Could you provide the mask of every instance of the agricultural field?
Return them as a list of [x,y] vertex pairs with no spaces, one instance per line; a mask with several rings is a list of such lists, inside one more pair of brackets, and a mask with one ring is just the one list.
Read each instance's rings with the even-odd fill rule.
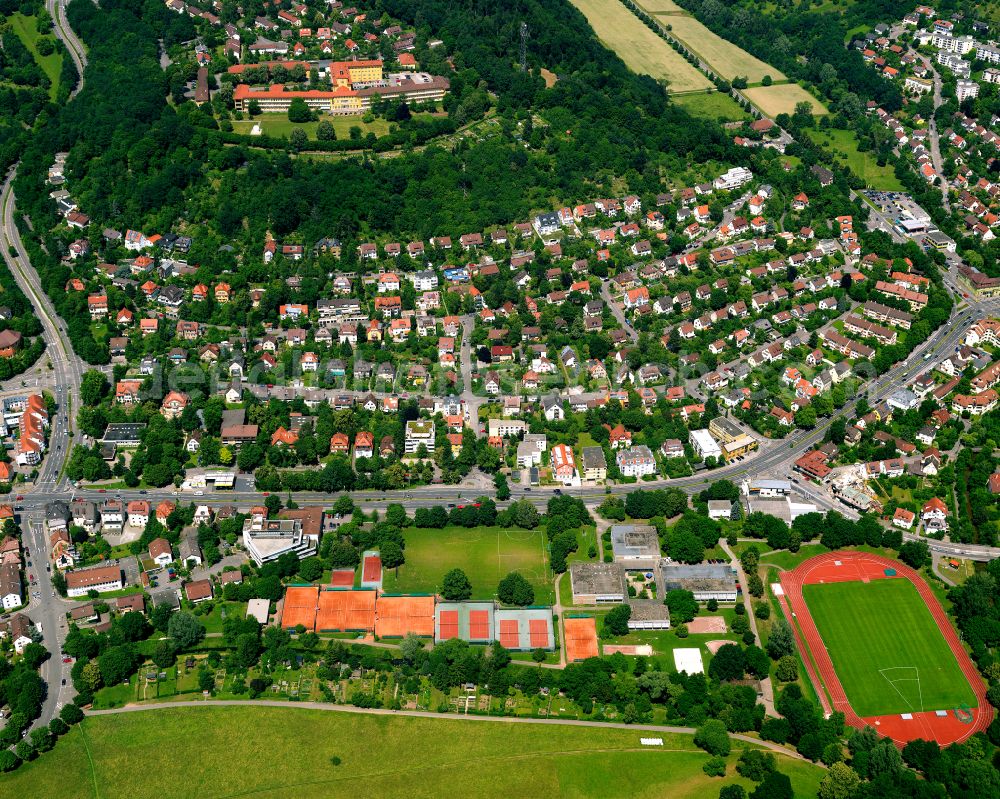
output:
[[[472,798],[509,795],[596,797],[615,799],[642,795],[692,799],[716,794],[721,781],[704,775],[702,767],[710,755],[694,747],[692,736],[663,734],[663,748],[643,748],[639,742],[640,731],[361,715],[297,708],[246,707],[178,708],[89,718],[58,742],[56,750],[4,777],[4,796],[57,796],[63,799],[125,799],[129,797],[185,798],[195,795],[208,799],[253,795],[262,799],[379,796],[438,797],[444,784],[453,795]],[[824,770],[810,763],[779,757],[778,768],[790,776],[796,796],[815,796]],[[739,747],[730,755],[728,780],[752,789],[752,784],[734,774]],[[183,764],[183,777],[169,777],[170,765]]]
[[689,12],[684,9],[673,0],[643,0],[639,4],[648,14],[659,16],[680,15],[689,16]]
[[825,106],[815,97],[799,85],[791,83],[766,87],[755,87],[744,90],[743,94],[762,110],[764,114],[772,118],[782,113],[790,114],[794,112],[796,104],[800,102],[811,102],[813,115],[824,115],[829,113]]
[[632,12],[617,0],[572,0],[574,6],[583,13],[600,40],[620,57],[633,72],[648,74],[655,79],[665,81],[672,92],[685,92],[708,88],[712,85],[708,79],[637,18]]
[[708,119],[719,120],[724,122],[741,121],[748,118],[748,114],[728,95],[714,91],[710,92],[694,93],[676,96],[674,101],[694,116]]
[[690,50],[698,55],[716,72],[728,81],[738,76],[745,76],[750,84],[760,82],[764,76],[769,76],[775,81],[787,79],[785,75],[778,69],[762,61],[731,42],[719,36],[708,28],[693,16],[672,14],[659,21],[665,26],[670,26],[671,32]]
[[535,586],[535,604],[551,604],[554,598],[546,550],[547,540],[544,530],[538,529],[534,531],[488,527],[469,529],[462,527],[448,527],[443,529],[407,529],[406,534],[405,564],[398,569],[398,576],[393,570],[385,569],[383,586],[386,593],[435,593],[440,591],[444,575],[453,568],[461,568],[472,582],[473,599],[493,599],[499,581],[511,571],[518,571]]
[[902,578],[870,581],[803,585],[803,595],[853,709],[862,717],[924,711],[948,710],[976,705],[976,698],[928,608],[912,583]]
[[848,130],[827,129],[823,130],[814,129],[807,132],[810,138],[823,148],[833,152],[844,164],[871,188],[886,191],[902,191],[903,187],[891,167],[878,165],[873,154],[859,151],[854,133]]

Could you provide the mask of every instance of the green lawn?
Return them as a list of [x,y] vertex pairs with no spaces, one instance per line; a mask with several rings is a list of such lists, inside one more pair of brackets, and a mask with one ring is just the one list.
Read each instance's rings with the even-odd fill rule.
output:
[[[122,799],[138,797],[216,799],[253,796],[259,799],[302,799],[374,796],[438,797],[446,793],[468,799],[502,796],[589,797],[628,799],[639,795],[694,799],[717,795],[722,779],[706,777],[701,768],[710,755],[694,747],[692,736],[658,733],[664,747],[641,747],[639,731],[627,730],[351,715],[327,711],[250,707],[184,708],[89,718],[58,742],[55,750],[3,777],[3,796],[59,797],[63,799]],[[780,756],[778,767],[791,777],[795,796],[815,796],[824,770],[812,764]],[[730,754],[727,782],[737,782],[752,790],[752,784],[734,774],[740,748]],[[151,765],[183,764],[181,774]]]
[[389,593],[432,593],[440,591],[442,578],[451,568],[462,568],[472,583],[473,599],[492,599],[500,580],[511,571],[518,571],[534,585],[536,604],[551,604],[554,598],[547,553],[547,540],[544,530],[507,530],[496,527],[473,528],[448,527],[443,529],[408,529],[405,534],[405,564],[399,568],[398,578],[393,570],[386,569],[384,577],[384,590]]
[[225,619],[234,617],[242,619],[246,616],[246,603],[238,602],[217,602],[213,607],[210,613],[196,617],[205,627],[207,633],[222,633]]
[[886,579],[867,583],[857,582],[805,585],[804,596],[852,707],[861,717],[917,711],[948,710],[964,705],[975,706],[976,699],[945,639],[913,584],[905,579]]
[[[299,128],[305,130],[310,140],[315,140],[318,122],[296,123],[290,122],[286,114],[278,113],[264,113],[252,119],[233,120],[233,128],[236,133],[248,135],[255,124],[259,124],[264,134],[275,137],[289,136],[292,130]],[[389,124],[385,119],[376,118],[371,124],[363,122],[360,116],[340,116],[324,115],[324,119],[333,125],[338,140],[349,139],[351,127],[358,127],[364,136],[371,132],[378,136],[388,134]]]
[[903,187],[890,166],[878,166],[873,153],[859,151],[856,137],[854,131],[831,129],[823,130],[813,129],[806,132],[813,141],[825,149],[832,151],[861,179],[871,188],[887,191],[902,191]]
[[62,57],[58,52],[54,52],[47,56],[40,55],[36,46],[41,34],[37,33],[35,17],[28,17],[18,12],[8,17],[14,31],[18,37],[30,52],[42,70],[51,82],[50,97],[54,99],[58,91],[62,65]]
[[672,100],[694,116],[715,120],[730,121],[741,121],[747,118],[747,114],[731,96],[715,91],[709,93],[699,92],[674,96]]

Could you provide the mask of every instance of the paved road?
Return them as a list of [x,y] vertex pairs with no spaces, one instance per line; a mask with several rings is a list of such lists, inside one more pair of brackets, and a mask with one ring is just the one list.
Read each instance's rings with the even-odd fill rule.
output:
[[55,35],[63,41],[80,77],[80,81],[70,94],[71,100],[84,86],[83,75],[87,62],[87,58],[85,48],[70,26],[66,17],[64,0],[46,0],[46,9],[53,21]]
[[[16,208],[12,185],[17,166],[7,174],[0,195],[0,221],[3,238],[0,247],[7,265],[20,287],[31,301],[42,323],[47,359],[52,363],[57,412],[51,421],[50,448],[43,462],[35,488],[36,494],[56,489],[70,445],[69,434],[74,428],[72,401],[78,397],[84,366],[74,352],[63,330],[64,326],[42,288],[36,270],[32,267],[14,222]],[[41,666],[40,672],[47,688],[41,714],[31,728],[46,726],[75,695],[70,676],[71,664],[62,663],[61,649],[67,629],[64,615],[70,605],[57,597],[51,583],[51,573],[47,570],[48,548],[42,524],[22,521],[22,535],[26,560],[26,576],[35,578],[29,582],[28,615],[42,633],[42,643],[52,656]],[[46,0],[46,7],[53,20],[55,35],[64,42],[81,78],[69,97],[74,97],[83,86],[83,74],[86,63],[86,51],[66,20],[62,0]]]
[[625,316],[621,303],[615,300],[610,291],[610,281],[603,281],[601,288],[601,295],[611,311],[615,319],[624,330],[632,342],[638,342],[639,336],[638,332],[634,329]]
[[76,693],[70,678],[72,664],[63,664],[62,659],[62,645],[68,630],[65,615],[73,604],[58,597],[51,584],[51,573],[45,570],[48,560],[48,547],[41,518],[22,525],[22,538],[26,553],[26,561],[33,564],[26,568],[26,576],[30,575],[35,578],[29,585],[29,605],[26,612],[44,636],[42,643],[52,656],[41,665],[41,675],[47,687],[41,714],[31,728],[45,726],[58,714],[61,707],[72,700]]
[[0,208],[2,212],[2,246],[3,256],[12,274],[33,305],[43,326],[43,338],[46,344],[46,354],[53,367],[57,408],[56,413],[50,421],[49,449],[44,456],[35,485],[35,492],[50,491],[57,488],[64,463],[69,454],[71,434],[75,428],[76,409],[72,405],[78,398],[85,365],[75,354],[64,330],[64,325],[43,289],[37,272],[31,265],[14,221],[16,208],[12,185],[16,170],[16,165],[7,176],[0,195]]
[[[663,725],[610,723],[567,719],[529,719],[505,716],[486,716],[452,713],[446,714],[422,711],[399,711],[328,704],[319,702],[290,702],[271,700],[202,700],[140,705],[128,705],[121,708],[85,711],[87,716],[97,716],[136,712],[149,712],[181,707],[193,708],[211,706],[240,707],[246,705],[290,709],[305,709],[358,714],[453,720],[510,724],[533,724],[582,727],[612,728],[673,734],[694,735],[696,728]],[[735,733],[729,733],[731,739],[767,749],[790,758],[805,761],[804,757],[791,749],[746,735]]]

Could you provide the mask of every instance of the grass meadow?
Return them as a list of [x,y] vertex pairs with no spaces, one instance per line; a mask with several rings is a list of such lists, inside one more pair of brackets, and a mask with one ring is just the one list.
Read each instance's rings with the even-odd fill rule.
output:
[[[326,799],[333,797],[405,796],[415,799],[449,794],[469,799],[503,796],[530,796],[625,799],[641,795],[694,799],[717,794],[722,780],[705,776],[701,768],[710,755],[694,747],[692,736],[661,733],[663,747],[641,747],[639,730],[495,723],[348,714],[313,709],[250,707],[180,708],[88,718],[57,743],[56,749],[0,780],[0,797],[36,796],[66,799],[224,799]],[[790,776],[796,796],[815,796],[824,770],[810,763],[779,757],[779,768]],[[730,755],[727,782],[737,782],[752,790],[752,784],[734,774],[739,747]]]
[[804,585],[803,595],[853,709],[862,717],[921,711],[947,710],[966,705],[975,706],[976,698],[928,608],[912,583],[903,579]]
[[673,101],[694,116],[714,120],[720,120],[724,122],[741,121],[748,118],[748,114],[728,95],[714,91],[710,92],[698,92],[675,96]]
[[849,130],[829,129],[824,130],[814,129],[807,132],[811,139],[823,148],[831,151],[871,188],[886,191],[903,191],[903,186],[890,166],[879,166],[873,154],[859,151],[855,133]]
[[441,529],[406,529],[405,564],[397,571],[385,569],[382,587],[388,593],[438,593],[444,576],[451,568],[460,568],[467,574],[472,585],[474,599],[493,599],[499,581],[511,571],[518,571],[534,585],[536,604],[551,604],[554,598],[547,553],[547,539],[543,528],[532,531],[491,527],[469,529],[462,527],[448,527]]

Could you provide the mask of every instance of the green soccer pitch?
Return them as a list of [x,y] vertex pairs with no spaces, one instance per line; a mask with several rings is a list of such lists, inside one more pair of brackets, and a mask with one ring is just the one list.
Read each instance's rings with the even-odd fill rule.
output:
[[933,711],[976,706],[977,700],[936,622],[912,583],[902,579],[803,585],[803,595],[852,708],[861,717],[925,711]]

